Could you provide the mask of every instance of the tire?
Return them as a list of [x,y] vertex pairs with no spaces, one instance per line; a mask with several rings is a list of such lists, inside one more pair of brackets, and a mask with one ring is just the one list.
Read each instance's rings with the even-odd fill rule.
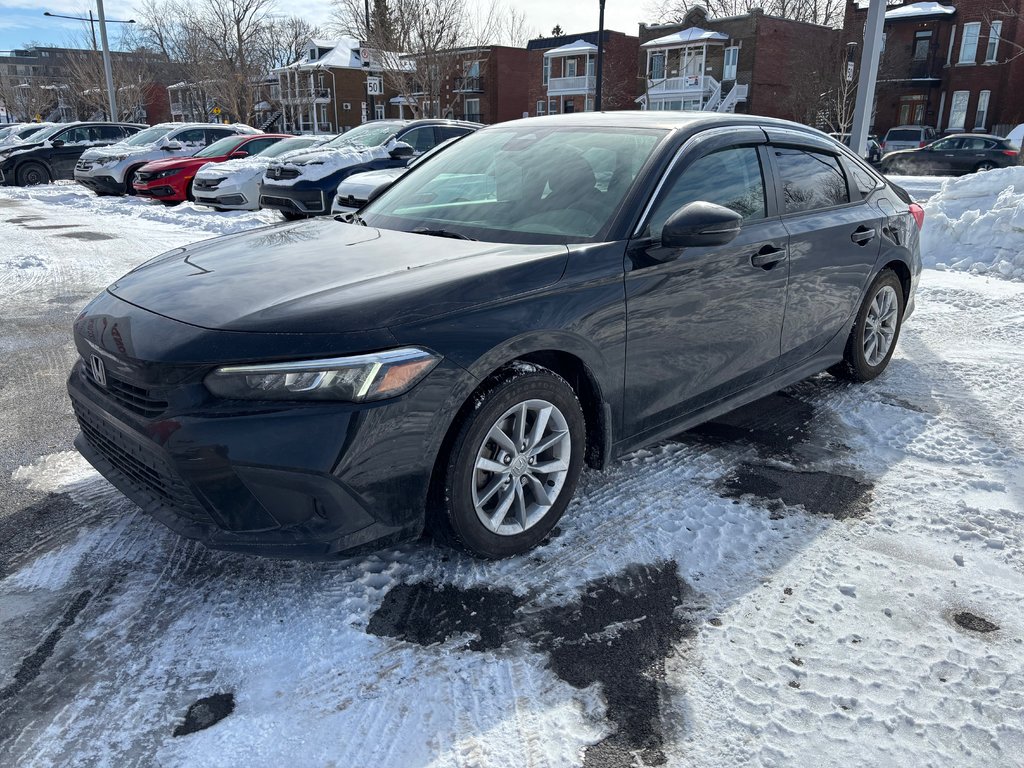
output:
[[51,176],[47,168],[42,164],[35,162],[27,162],[20,166],[16,173],[16,180],[19,186],[32,186],[49,183],[51,180]]
[[304,214],[287,211],[281,211],[283,218],[287,221],[295,221],[307,218]]
[[145,164],[140,164],[129,168],[126,172],[124,182],[125,194],[131,196],[137,195],[136,194],[133,184],[134,176],[137,170]]
[[996,167],[992,162],[986,161],[978,164],[975,168],[975,172],[986,172],[992,170]]
[[[885,371],[898,342],[904,311],[903,287],[897,275],[892,270],[884,269],[875,279],[866,293],[845,347],[843,361],[828,370],[838,378],[867,383]],[[877,346],[886,340],[888,345],[881,349]],[[877,332],[871,333],[871,327],[877,328]],[[876,345],[871,344],[873,338]]]
[[[586,451],[586,423],[579,401],[569,384],[554,372],[532,364],[506,368],[473,397],[477,405],[460,424],[447,456],[438,464],[443,486],[438,485],[429,528],[436,538],[483,558],[498,559],[523,554],[541,543],[562,516],[575,491]],[[520,422],[524,425],[525,442],[519,442]],[[547,445],[532,456],[534,445]],[[534,431],[539,425],[539,440]],[[550,471],[537,471],[546,466]]]

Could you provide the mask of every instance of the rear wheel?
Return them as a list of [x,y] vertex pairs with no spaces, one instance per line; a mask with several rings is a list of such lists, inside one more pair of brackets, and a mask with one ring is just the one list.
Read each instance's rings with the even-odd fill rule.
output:
[[875,279],[866,294],[845,348],[843,361],[828,370],[837,377],[862,382],[872,380],[885,370],[894,351],[899,336],[904,308],[903,288],[898,276],[891,270],[885,269]]
[[476,556],[495,559],[522,554],[541,543],[563,514],[574,493],[586,451],[585,421],[579,401],[567,382],[549,369],[531,365],[528,370],[511,369],[499,374],[476,398],[480,405],[462,422],[443,468],[444,487],[432,525],[433,532],[442,539],[462,547]]
[[984,172],[992,170],[996,167],[992,162],[986,161],[977,165],[975,169],[978,172]]
[[51,179],[50,173],[44,165],[34,162],[27,162],[20,166],[17,171],[16,176],[17,183],[21,186],[32,186],[49,183]]

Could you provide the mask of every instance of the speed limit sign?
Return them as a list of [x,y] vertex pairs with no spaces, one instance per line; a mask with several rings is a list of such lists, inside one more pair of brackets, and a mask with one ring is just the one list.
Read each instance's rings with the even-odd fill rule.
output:
[[371,96],[376,96],[383,95],[383,86],[381,77],[367,77],[367,94]]

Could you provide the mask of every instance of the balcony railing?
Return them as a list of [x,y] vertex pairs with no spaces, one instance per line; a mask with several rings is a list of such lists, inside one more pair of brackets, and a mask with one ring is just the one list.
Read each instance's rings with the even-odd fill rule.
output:
[[549,78],[547,90],[549,95],[563,93],[584,93],[594,91],[596,83],[594,76],[578,76],[574,77],[567,77]]
[[465,77],[455,77],[455,92],[468,93],[482,92],[484,89],[484,81],[482,77],[478,76],[469,76]]
[[316,89],[300,88],[298,89],[285,90],[283,100],[289,103],[304,103],[302,104],[315,103],[319,104],[330,102],[331,94],[329,90],[325,89]]
[[709,75],[689,75],[681,77],[675,77],[658,80],[648,80],[648,93],[652,96],[662,96],[670,94],[691,94],[695,97],[700,94],[714,92],[719,86],[719,82],[713,77]]

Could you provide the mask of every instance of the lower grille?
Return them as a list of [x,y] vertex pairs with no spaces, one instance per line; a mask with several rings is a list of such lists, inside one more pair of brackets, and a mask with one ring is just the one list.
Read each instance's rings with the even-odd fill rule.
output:
[[73,400],[73,408],[83,434],[89,442],[110,464],[133,484],[154,495],[161,501],[178,505],[191,497],[186,487],[169,466],[153,452],[145,450],[140,444],[109,425],[102,419],[91,414],[87,408]]

